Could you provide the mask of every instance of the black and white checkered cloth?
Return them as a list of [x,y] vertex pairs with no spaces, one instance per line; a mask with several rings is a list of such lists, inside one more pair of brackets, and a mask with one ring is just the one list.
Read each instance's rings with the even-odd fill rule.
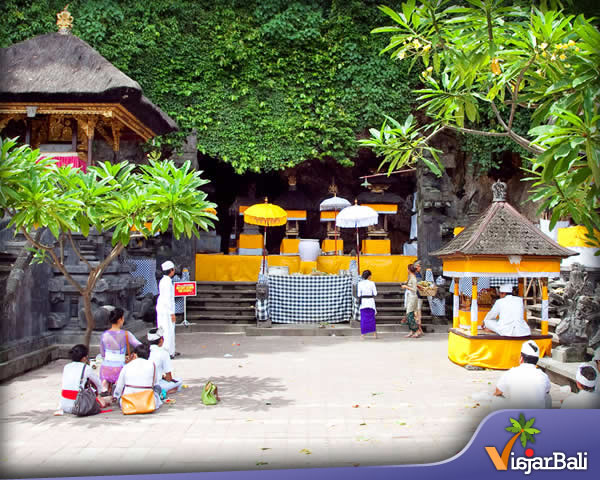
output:
[[348,276],[289,276],[269,275],[268,280],[269,289],[268,308],[269,317],[273,323],[337,323],[349,321],[352,311],[352,278]]
[[152,294],[154,296],[158,295],[158,287],[156,277],[156,259],[152,258],[137,258],[133,259],[131,257],[128,261],[133,265],[134,269],[130,274],[134,277],[140,277],[144,279],[145,283],[141,293],[144,295],[148,293]]
[[[478,290],[481,290],[493,287],[498,287],[504,284],[510,284],[514,287],[518,286],[518,278],[489,277],[478,277]],[[470,277],[459,278],[459,292],[471,298],[472,290],[472,278]],[[454,279],[452,279],[450,286],[450,292],[454,293]]]
[[258,300],[257,298],[256,303],[255,312],[257,321],[260,322],[264,322],[268,320],[268,300]]

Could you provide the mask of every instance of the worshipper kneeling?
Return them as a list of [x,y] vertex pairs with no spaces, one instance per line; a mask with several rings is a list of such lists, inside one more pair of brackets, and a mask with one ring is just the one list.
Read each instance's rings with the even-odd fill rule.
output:
[[163,348],[164,344],[164,336],[162,328],[154,328],[149,331],[147,337],[150,344],[150,355],[149,359],[155,364],[158,382],[161,388],[161,392],[165,392],[164,396],[175,392],[181,390],[183,381],[172,378],[171,359],[169,353]]
[[501,376],[496,387],[495,396],[492,402],[492,409],[529,408],[535,409],[552,408],[552,401],[549,393],[551,386],[548,376],[536,366],[539,359],[539,348],[533,340],[527,340],[521,348],[520,365],[509,370]]
[[148,344],[140,344],[136,348],[131,361],[123,367],[116,383],[114,393],[115,397],[119,398],[119,402],[122,407],[122,402],[121,397],[128,394],[149,390],[153,390],[156,410],[163,404],[160,398],[160,387],[158,386],[157,369],[154,363],[149,360],[150,348]]
[[579,390],[578,393],[571,393],[563,402],[561,406],[562,409],[596,409],[600,408],[600,394],[596,391],[597,371],[590,365],[583,364],[579,366],[576,376],[576,383]]
[[[484,318],[484,332],[505,336],[518,337],[531,335],[531,331],[524,318],[524,312],[523,299],[517,296],[512,296],[512,285],[507,284],[500,286],[500,299],[496,300],[491,310]],[[497,316],[499,320],[492,320],[496,318]]]
[[[88,347],[82,344],[77,344],[69,352],[72,362],[64,366],[62,378],[62,388],[60,404],[60,409],[54,415],[62,415],[62,413],[71,413],[80,388],[85,386],[87,382],[93,384],[97,392],[101,392],[101,381],[89,366],[87,365],[89,352]],[[103,408],[110,403],[112,399],[108,397],[97,398],[99,405]]]

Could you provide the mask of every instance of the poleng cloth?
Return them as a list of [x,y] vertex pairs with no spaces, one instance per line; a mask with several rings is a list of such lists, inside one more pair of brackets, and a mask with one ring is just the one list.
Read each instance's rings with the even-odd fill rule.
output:
[[268,305],[269,317],[273,323],[337,323],[349,321],[352,311],[352,278],[348,276],[286,276],[270,275],[268,279],[269,291]]

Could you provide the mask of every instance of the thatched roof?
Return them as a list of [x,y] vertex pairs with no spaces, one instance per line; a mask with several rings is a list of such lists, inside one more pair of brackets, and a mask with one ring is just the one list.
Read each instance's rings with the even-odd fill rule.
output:
[[431,253],[431,255],[446,256],[455,254],[470,255],[503,255],[567,257],[578,254],[561,246],[546,235],[526,218],[514,209],[509,203],[502,201],[494,201],[485,212],[441,249]]
[[177,126],[173,120],[143,95],[140,85],[118,69],[80,38],[71,34],[51,33],[35,37],[0,50],[0,102],[29,102],[33,104],[47,102],[71,102],[76,103],[85,102],[120,103],[149,128],[158,135],[177,130]]

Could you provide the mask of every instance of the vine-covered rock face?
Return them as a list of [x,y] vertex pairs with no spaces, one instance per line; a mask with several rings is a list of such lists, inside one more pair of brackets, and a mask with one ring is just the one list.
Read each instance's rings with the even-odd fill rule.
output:
[[[142,86],[144,93],[178,123],[182,131],[160,140],[166,143],[178,143],[195,128],[198,133],[198,150],[231,164],[237,172],[280,170],[313,159],[333,159],[348,166],[357,153],[356,137],[370,126],[381,124],[385,112],[402,119],[408,114],[418,76],[408,72],[408,62],[395,62],[380,53],[387,39],[369,34],[372,29],[386,22],[375,1],[319,2],[272,0],[233,2],[223,0],[174,2],[167,0],[83,1],[70,2],[69,10],[74,18],[73,33],[90,44],[117,67]],[[42,34],[56,31],[56,3],[49,0],[41,0],[27,6],[17,0],[5,0],[0,6],[3,23],[0,39],[2,47]]]

